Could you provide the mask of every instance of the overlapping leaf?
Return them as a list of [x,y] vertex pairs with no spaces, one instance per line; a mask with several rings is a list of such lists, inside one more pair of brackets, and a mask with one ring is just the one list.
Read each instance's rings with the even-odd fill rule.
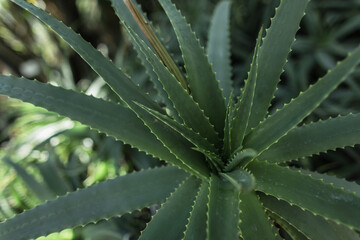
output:
[[276,142],[299,123],[307,116],[327,98],[331,92],[335,90],[338,85],[351,73],[360,62],[360,45],[346,58],[342,62],[338,63],[336,67],[330,71],[323,77],[296,98],[261,123],[248,134],[245,140],[245,147],[254,149],[260,153]]
[[356,194],[342,189],[314,178],[309,175],[302,174],[301,172],[262,161],[253,161],[248,166],[249,170],[252,172],[256,179],[256,190],[260,191],[291,203],[316,214],[330,219],[336,222],[341,223],[355,229],[360,229],[360,212],[353,209],[360,209],[360,197]]
[[159,211],[157,213],[141,235],[139,239],[142,240],[165,239],[169,239],[180,240],[183,236],[188,219],[198,191],[201,181],[193,176],[187,179],[169,198]]
[[149,130],[142,122],[131,110],[120,105],[109,102],[79,93],[50,85],[24,79],[7,76],[0,76],[0,94],[4,94],[33,104],[80,122],[125,142],[144,151],[155,156],[173,163],[183,168],[187,168],[184,164],[168,151],[163,145]]
[[213,70],[216,74],[216,77],[219,82],[219,86],[222,90],[222,94],[226,101],[226,103],[231,99],[230,95],[232,91],[231,72],[230,45],[230,26],[229,22],[230,18],[230,13],[231,1],[221,1],[216,7],[211,22],[209,33],[207,48],[207,54]]
[[164,9],[169,19],[173,26],[175,32],[178,39],[180,48],[182,52],[191,92],[194,99],[204,111],[209,118],[211,123],[214,125],[215,129],[220,135],[221,138],[223,135],[225,115],[226,110],[224,101],[216,79],[203,49],[200,45],[194,34],[191,30],[185,19],[172,3],[168,0],[159,0],[159,2]]
[[259,156],[258,159],[278,163],[296,159],[303,157],[309,156],[330,150],[334,150],[337,148],[342,148],[346,146],[353,146],[359,142],[360,128],[360,114],[354,114],[318,122],[295,128]]
[[258,69],[262,70],[258,72],[257,85],[255,91],[254,100],[247,131],[248,132],[254,127],[258,125],[259,122],[263,120],[267,113],[268,108],[273,97],[282,72],[291,46],[295,39],[295,34],[299,28],[300,22],[304,14],[307,4],[310,0],[303,0],[291,1],[280,1],[280,5],[276,10],[275,16],[272,20],[270,28],[266,32],[266,36],[264,39],[259,55]]
[[44,235],[67,228],[81,225],[107,218],[118,216],[130,211],[153,204],[163,202],[187,175],[184,171],[174,167],[164,167],[162,168],[148,170],[131,174],[121,177],[103,182],[87,188],[71,193],[27,211],[14,217],[0,224],[0,240],[24,240]]
[[208,222],[207,231],[209,240],[226,239],[237,239],[239,234],[238,226],[239,200],[238,201],[239,192],[235,190],[234,186],[230,182],[215,175],[212,175],[210,181],[210,185],[208,209]]

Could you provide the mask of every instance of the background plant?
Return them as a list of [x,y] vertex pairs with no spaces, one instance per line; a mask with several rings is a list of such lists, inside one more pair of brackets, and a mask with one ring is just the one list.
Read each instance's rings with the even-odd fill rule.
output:
[[[334,147],[341,147],[346,145],[353,145],[356,141],[354,135],[348,135],[345,126],[353,128],[355,124],[352,124],[357,121],[357,115],[338,118],[334,120],[329,120],[325,122],[325,128],[320,127],[321,125],[317,124],[310,125],[309,127],[304,127],[292,131],[284,137],[281,137],[297,125],[318,103],[321,102],[323,97],[327,96],[330,91],[344,78],[336,76],[337,73],[339,76],[345,75],[347,71],[356,65],[358,61],[357,52],[336,67],[334,70],[327,75],[323,80],[315,85],[283,109],[267,118],[268,119],[261,123],[259,126],[250,131],[250,126],[248,131],[246,126],[248,122],[247,117],[244,116],[250,116],[249,124],[256,126],[263,116],[260,117],[250,113],[252,111],[258,114],[255,109],[260,97],[256,95],[256,91],[260,87],[265,87],[260,84],[255,87],[255,82],[263,81],[261,75],[266,71],[260,67],[270,68],[261,62],[262,56],[267,56],[260,54],[266,50],[266,45],[276,40],[271,38],[271,30],[268,33],[270,36],[265,37],[264,43],[260,52],[259,60],[257,56],[257,51],[255,52],[249,77],[244,89],[241,99],[235,106],[232,106],[231,101],[232,98],[229,96],[230,91],[224,92],[228,102],[230,102],[227,112],[227,121],[215,119],[221,117],[225,118],[225,106],[222,114],[213,115],[212,111],[209,110],[208,97],[204,97],[201,94],[203,94],[202,90],[196,90],[196,85],[192,88],[190,78],[196,78],[196,74],[200,73],[191,68],[195,66],[190,65],[187,66],[188,79],[192,90],[192,94],[196,100],[199,102],[200,107],[202,107],[207,115],[208,114],[213,124],[220,134],[224,131],[224,148],[222,149],[221,160],[217,152],[223,143],[217,141],[220,139],[211,133],[213,131],[210,124],[210,128],[206,129],[206,118],[204,120],[196,105],[195,105],[191,101],[193,100],[186,97],[180,90],[176,90],[176,81],[172,84],[165,82],[167,79],[171,79],[170,75],[155,55],[153,55],[150,49],[147,48],[144,42],[141,42],[136,34],[136,25],[132,25],[132,28],[129,28],[128,25],[124,25],[132,37],[132,39],[136,45],[138,50],[143,50],[139,53],[144,54],[148,61],[143,61],[148,70],[151,73],[152,67],[159,78],[171,100],[174,103],[175,109],[170,105],[166,105],[167,102],[166,95],[162,95],[162,99],[165,100],[164,104],[167,106],[169,114],[180,122],[176,122],[156,111],[162,111],[151,102],[150,102],[135,90],[130,83],[128,86],[127,91],[132,89],[134,95],[131,95],[123,91],[119,85],[116,84],[112,77],[115,77],[107,74],[101,67],[107,66],[108,70],[112,68],[102,60],[103,64],[97,65],[97,63],[92,62],[92,64],[96,71],[102,73],[105,80],[112,81],[115,91],[122,91],[123,94],[120,94],[123,101],[126,102],[138,114],[157,137],[169,149],[178,156],[175,158],[172,155],[166,155],[167,153],[160,149],[150,149],[150,151],[157,151],[155,156],[160,156],[160,158],[174,162],[200,178],[207,178],[207,167],[204,168],[202,162],[188,162],[187,160],[191,155],[192,159],[201,160],[205,156],[212,172],[219,174],[222,177],[229,181],[223,183],[225,187],[219,191],[225,191],[225,195],[229,195],[230,200],[237,203],[237,194],[239,193],[236,190],[241,188],[246,191],[254,187],[253,178],[249,173],[241,169],[246,169],[252,171],[257,181],[255,187],[258,190],[268,193],[270,187],[261,190],[261,176],[263,176],[261,165],[265,165],[267,168],[278,171],[277,174],[288,174],[286,180],[297,179],[296,181],[302,180],[311,182],[308,186],[316,186],[317,184],[329,190],[325,191],[323,197],[331,192],[349,197],[351,195],[345,191],[341,193],[338,189],[330,187],[291,170],[285,170],[275,165],[264,162],[261,163],[253,159],[257,156],[260,161],[266,159],[271,161],[272,157],[278,161],[284,161],[298,158],[299,156],[304,156],[329,149],[333,149]],[[222,194],[217,194],[217,182],[219,179],[216,175],[212,175],[210,181],[210,203],[209,203],[208,217],[208,237],[216,239],[218,233],[222,238],[224,234],[229,234],[229,236],[236,237],[238,233],[236,220],[231,221],[233,210],[237,209],[237,204],[227,204],[226,201],[220,203],[223,204],[223,207],[233,207],[233,209],[223,209],[223,216],[227,222],[221,219],[215,219],[213,215],[217,210],[217,205],[213,201],[220,201],[221,197],[227,197]],[[315,237],[313,234],[317,234],[306,229],[310,226],[297,226],[300,223],[295,221],[300,219],[291,219],[298,214],[292,216],[286,216],[290,211],[280,212],[287,208],[285,203],[280,204],[270,198],[258,193],[262,202],[268,210],[268,213],[273,220],[282,226],[291,236],[301,236],[302,233],[309,237]],[[251,222],[245,222],[250,220],[245,210],[248,208],[252,210],[250,213],[260,213],[257,215],[259,217],[257,227],[262,225],[264,228],[259,230],[261,234],[268,234],[269,238],[274,237],[269,226],[261,205],[256,205],[257,202],[256,197],[251,190],[251,193],[244,193],[244,191],[240,195],[243,201],[239,207],[244,211],[242,213],[242,223],[240,225],[244,239],[250,238],[256,231],[252,232],[245,229],[248,227],[255,226]],[[318,130],[321,135],[325,134],[326,127],[341,125],[343,128],[339,130],[343,135],[335,140],[330,137],[331,140],[326,141],[321,144],[317,150],[304,143],[299,154],[299,149],[291,153],[284,152],[284,145],[286,149],[290,148],[286,144],[289,144],[290,147],[296,147],[296,144],[290,144],[298,138],[297,134],[311,134],[314,129]],[[156,228],[161,221],[162,216],[166,219],[167,209],[174,207],[170,205],[175,204],[177,201],[181,202],[180,191],[190,191],[191,188],[195,189],[193,197],[195,198],[197,186],[199,183],[196,183],[197,180],[190,180],[195,178],[189,178],[186,182],[187,184],[182,184],[181,187],[170,198],[159,212],[147,229],[151,230],[145,230],[143,237],[151,236],[152,232],[151,229]],[[202,183],[202,189],[199,194],[195,204],[193,214],[195,213],[198,206],[199,208],[204,210],[205,205],[198,202],[203,198],[203,201],[206,201],[207,180]],[[314,199],[314,204],[307,203],[306,196],[299,199],[296,205],[317,212],[321,206],[316,204],[316,196]],[[298,15],[298,22],[295,21],[293,25],[289,24],[293,33],[290,31],[287,39],[280,39],[286,42],[288,45],[287,51],[283,52],[284,57],[286,56],[302,14]],[[329,209],[322,210],[326,212],[321,214],[331,218],[335,218],[335,220],[348,224],[356,229],[356,224],[350,223],[342,216],[339,217],[339,213],[331,212]],[[329,225],[320,218],[312,218],[312,221],[324,226],[321,229],[328,229],[326,227],[335,228],[338,231],[346,232],[347,234],[352,234],[353,237],[356,237],[355,234],[345,228],[340,230],[336,226]],[[282,192],[281,189],[275,194],[278,198],[282,198],[292,203],[295,191],[289,191]],[[295,107],[300,102],[304,101],[310,95],[315,100],[312,105],[303,106],[303,111],[297,112],[300,110],[300,107]],[[108,103],[104,109],[97,109],[104,114],[111,114],[107,111],[120,111],[120,105],[117,105],[116,109],[112,104]],[[187,40],[192,39],[185,35],[183,31],[181,35],[178,33],[178,37],[184,52],[186,48],[195,47],[195,51],[197,45],[183,45],[181,41],[184,40],[185,36]],[[189,109],[183,109],[179,103],[184,103],[185,100],[188,103],[185,106],[193,110],[191,114],[198,114],[200,120],[189,117]],[[280,67],[278,69],[273,80],[276,85],[278,78],[277,74],[280,75],[282,65],[285,61],[283,58],[276,62]],[[115,130],[109,122],[108,129],[105,130],[113,135],[125,134],[119,130]],[[271,29],[276,32],[276,19],[282,19],[280,14],[284,6],[291,6],[284,3],[281,5],[278,15],[280,17],[275,18],[274,24]],[[293,121],[281,117],[283,115],[287,115],[289,110],[290,112],[296,110]],[[267,105],[271,101],[272,94],[271,91],[267,101],[269,101],[267,104],[259,105],[265,115],[268,106]],[[221,223],[235,223],[235,226],[225,231]],[[191,144],[184,139],[188,140],[197,147],[197,151],[202,152],[202,156],[190,149]],[[339,204],[338,206],[345,206],[333,198],[328,199],[328,204]],[[225,81],[221,78],[220,85],[223,88],[229,87],[230,81]],[[180,224],[184,229],[188,218],[184,215],[182,219],[184,224],[181,225],[181,221],[177,219],[176,223]],[[349,189],[349,185],[346,183],[330,177],[329,181],[337,181],[339,184],[346,184],[345,189]],[[48,109],[51,109],[51,101],[55,99],[48,97],[45,104]],[[222,69],[225,69],[220,67],[220,69],[214,61],[214,68],[219,76]],[[211,40],[208,47],[210,62],[217,59],[211,57]],[[96,121],[99,121],[96,114],[93,114],[91,120],[93,121],[91,125],[98,123]],[[93,106],[99,106],[101,101],[90,98],[87,99],[93,101]],[[164,127],[161,128],[158,125],[164,123],[172,128],[166,128],[169,132],[164,132]],[[244,139],[245,147],[248,149],[236,149]],[[230,127],[221,128],[221,124],[232,123],[233,130]],[[129,135],[121,137],[128,138],[128,141],[139,141]],[[69,199],[71,196],[78,196],[69,194],[68,198],[60,198],[56,201],[58,204],[62,204],[60,199]],[[121,110],[124,116],[128,117],[131,116],[127,110]],[[79,117],[75,111],[71,111],[72,117],[75,119]],[[10,93],[19,97],[17,92],[19,89],[11,90]],[[190,222],[186,229],[191,229],[192,219],[195,215],[191,215]],[[180,227],[176,231],[176,233],[169,231],[169,234],[181,234]],[[184,53],[185,68],[188,55],[190,52]],[[214,23],[224,19],[217,19],[220,16],[214,15]],[[326,82],[328,89],[317,87]],[[186,127],[190,127],[201,134],[199,136]],[[77,37],[74,35],[66,40],[72,42]],[[220,92],[215,88],[210,87],[211,90],[215,91],[213,96]],[[276,143],[266,151],[268,146],[281,139],[279,143]],[[243,166],[235,171],[229,171],[235,168],[237,165]],[[79,48],[73,43],[74,48],[81,52],[81,44]],[[91,62],[91,58],[87,58],[86,54],[83,53],[85,60]],[[234,108],[234,121],[231,116],[232,112],[229,109]],[[311,218],[312,215],[301,215],[302,218]],[[283,121],[276,125],[271,123],[279,120]],[[170,168],[163,168],[162,170],[153,170],[153,171],[169,171],[164,169],[170,169]],[[199,67],[206,67],[206,63],[203,62]],[[214,109],[221,112],[221,103],[218,108]],[[308,136],[310,139],[316,139],[316,134],[314,136]],[[208,141],[215,143],[215,149],[213,145],[209,145]],[[192,201],[189,200],[189,210],[191,209]],[[64,109],[55,110],[63,114]],[[198,213],[204,221],[204,214]],[[189,149],[189,151],[182,152],[180,149]],[[260,37],[258,38],[258,50],[260,45]],[[198,124],[196,121],[202,121],[204,125]],[[306,1],[297,4],[305,4],[301,6],[305,7]],[[17,216],[17,219],[21,219],[20,216],[26,216],[26,214]],[[131,19],[128,19],[127,23],[131,25]],[[57,31],[69,31],[64,28]],[[114,73],[120,74],[119,76],[123,78],[123,75],[115,71]],[[185,236],[189,236],[189,230],[187,230]],[[36,85],[37,92],[41,85]],[[4,224],[11,224],[11,219]],[[317,175],[312,173],[312,177],[316,178]],[[258,120],[252,120],[251,117],[258,118]],[[181,121],[184,121],[186,125],[181,125]],[[224,9],[227,3],[221,5]],[[181,117],[177,116],[176,112],[179,112]],[[268,131],[268,134],[258,132]],[[227,166],[222,166],[224,164],[222,161],[228,164]],[[291,211],[296,211],[296,208],[291,208]],[[275,175],[270,174],[268,177],[274,177]],[[356,220],[357,216],[355,215],[352,220]],[[351,201],[355,205],[357,200]],[[226,44],[223,45],[226,53]],[[158,121],[152,122],[155,117]],[[356,184],[350,187],[357,188]],[[5,86],[4,91],[9,91]],[[166,1],[162,1],[163,4],[167,4]],[[208,71],[209,76],[211,77],[211,72]],[[153,74],[153,80],[157,76]],[[59,93],[65,93],[58,89]],[[94,127],[100,128],[100,124]],[[275,51],[276,53],[281,53],[281,51]],[[207,86],[203,83],[201,87]],[[324,79],[331,79],[327,82]],[[129,100],[136,100],[136,103]],[[175,17],[170,14],[170,18]],[[62,35],[66,39],[68,36]],[[141,136],[151,136],[143,134]],[[179,141],[174,143],[174,139]],[[182,143],[185,148],[181,148]],[[292,228],[294,224],[297,228]],[[275,206],[280,205],[279,209]],[[55,31],[59,25],[54,28]],[[150,63],[153,66],[146,65]],[[286,158],[281,160],[277,158]],[[281,182],[281,179],[275,182]],[[88,193],[85,190],[82,193]],[[204,234],[203,231],[198,234]],[[228,141],[230,138],[233,142]],[[266,92],[260,91],[262,94]],[[77,95],[79,99],[81,95]],[[128,179],[124,177],[120,179]],[[120,14],[123,17],[126,15]],[[78,44],[81,41],[78,39]],[[201,60],[201,55],[198,55]],[[312,95],[315,92],[316,96]],[[106,104],[104,101],[101,104]],[[301,192],[301,187],[298,186]],[[26,213],[31,214],[31,211]],[[202,228],[205,231],[206,227]],[[9,80],[10,78],[3,78]],[[168,156],[164,158],[161,156]],[[143,172],[142,175],[147,174]],[[89,189],[96,189],[96,188],[89,188]],[[324,91],[320,94],[321,90]],[[250,164],[249,161],[253,160]],[[118,11],[122,11],[117,8]],[[195,75],[191,76],[191,73]],[[13,83],[15,80],[11,80]],[[129,84],[125,81],[125,84]],[[43,88],[49,88],[49,86]],[[158,89],[161,92],[161,88]],[[214,102],[216,104],[220,102]],[[247,134],[245,140],[244,137]],[[346,140],[344,139],[346,134]],[[184,136],[185,139],[180,136]],[[207,138],[207,140],[201,137]],[[121,180],[118,181],[121,184]],[[187,211],[181,211],[187,213]],[[62,105],[65,103],[61,102]],[[72,34],[69,32],[67,34]],[[262,139],[261,141],[256,141]],[[229,156],[234,156],[231,158]]]

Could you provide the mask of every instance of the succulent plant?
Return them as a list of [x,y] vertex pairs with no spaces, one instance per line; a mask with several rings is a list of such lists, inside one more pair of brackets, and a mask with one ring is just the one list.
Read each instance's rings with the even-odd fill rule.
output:
[[151,155],[167,162],[167,166],[140,171],[114,178],[57,198],[18,215],[0,224],[0,239],[28,239],[120,215],[148,206],[161,203],[161,207],[142,233],[140,239],[321,239],[359,239],[360,221],[360,189],[358,185],[336,177],[289,167],[287,162],[322,152],[359,143],[360,114],[350,114],[301,126],[302,121],[327,98],[360,63],[360,47],[357,48],[316,83],[271,115],[268,111],[301,20],[309,0],[282,0],[265,34],[260,30],[256,44],[248,77],[239,97],[235,98],[232,91],[228,32],[230,1],[223,1],[218,4],[212,19],[206,51],[202,47],[183,16],[169,0],[158,0],[165,11],[175,31],[183,57],[186,75],[178,68],[152,30],[151,25],[141,14],[137,7],[129,1],[112,0],[113,5],[160,96],[161,102],[155,102],[104,56],[72,30],[45,12],[23,0],[11,0],[41,20],[67,42],[108,84],[118,96],[122,103],[114,103],[62,88],[13,76],[0,76],[0,94],[19,99],[58,113],[105,133]]

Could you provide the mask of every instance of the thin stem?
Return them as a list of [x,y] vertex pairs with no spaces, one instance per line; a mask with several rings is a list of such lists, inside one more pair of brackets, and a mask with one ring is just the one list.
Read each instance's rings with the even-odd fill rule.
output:
[[190,90],[183,76],[165,48],[157,37],[149,24],[145,19],[140,12],[132,2],[131,0],[123,0],[125,4],[134,18],[137,24],[140,28],[159,57],[162,62],[175,77],[187,91],[190,94]]

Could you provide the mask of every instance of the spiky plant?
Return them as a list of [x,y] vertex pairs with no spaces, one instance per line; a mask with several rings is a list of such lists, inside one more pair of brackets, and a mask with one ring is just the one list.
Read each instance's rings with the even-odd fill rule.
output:
[[[112,103],[80,93],[41,83],[11,76],[0,76],[0,93],[29,102],[88,125],[169,163],[164,167],[137,172],[103,182],[60,197],[16,216],[0,224],[0,240],[27,239],[123,214],[149,205],[161,203],[161,207],[141,235],[139,239],[279,239],[283,237],[297,239],[360,239],[355,230],[360,230],[360,189],[358,185],[335,177],[287,167],[287,161],[329,150],[359,143],[360,114],[342,116],[303,126],[298,126],[355,68],[360,61],[360,48],[355,49],[350,55],[304,92],[269,117],[267,113],[288,54],[306,7],[308,0],[282,0],[263,40],[260,30],[247,80],[238,101],[234,100],[232,94],[228,33],[229,1],[220,2],[215,11],[210,29],[207,53],[203,49],[183,17],[170,0],[158,0],[171,22],[181,49],[186,71],[185,77],[173,61],[135,5],[128,1],[112,0],[113,6],[130,37],[162,100],[162,106],[153,101],[143,92],[120,70],[82,38],[53,17],[24,0],[11,0],[34,15],[46,24],[69,44],[109,84],[123,104]],[[283,234],[278,234],[276,226],[280,228]]]

